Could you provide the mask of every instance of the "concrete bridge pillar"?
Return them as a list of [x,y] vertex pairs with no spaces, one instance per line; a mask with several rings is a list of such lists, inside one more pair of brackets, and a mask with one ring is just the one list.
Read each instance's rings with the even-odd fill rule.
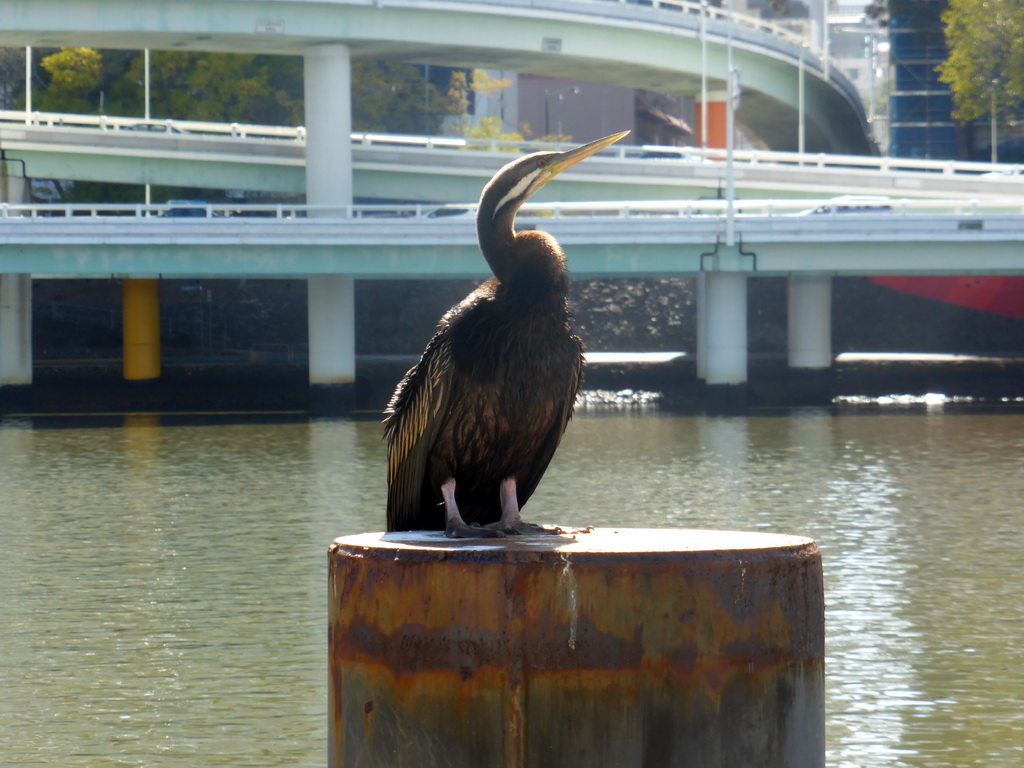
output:
[[[30,274],[0,274],[0,413],[8,413],[28,410],[31,402],[32,372],[32,339],[31,330],[32,308],[32,280]],[[19,161],[3,160],[0,164],[0,202],[19,204],[29,201],[29,181],[25,176],[23,164]]]
[[0,274],[0,414],[28,410],[31,400],[32,374],[32,343],[31,328],[32,306],[32,280],[29,274]]
[[831,397],[831,387],[833,359],[831,341],[831,277],[826,275],[794,275],[788,279],[788,336],[789,390],[792,397],[799,402],[828,401]]
[[727,410],[744,407],[747,397],[747,276],[741,272],[705,272],[706,361],[703,367],[707,389],[707,402],[710,409],[717,410]]
[[[343,45],[324,45],[307,50],[304,57],[304,74],[306,145],[306,203],[313,206],[331,206],[319,211],[311,211],[310,216],[338,217],[347,215],[345,208],[353,202],[351,131],[351,73],[349,48]],[[348,411],[355,405],[355,337],[354,282],[350,275],[308,275],[309,374],[311,410],[322,414]]]

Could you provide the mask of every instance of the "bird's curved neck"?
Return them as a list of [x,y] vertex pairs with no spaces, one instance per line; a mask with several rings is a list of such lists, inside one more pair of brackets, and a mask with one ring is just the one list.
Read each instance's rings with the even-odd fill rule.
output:
[[478,238],[481,251],[498,281],[506,281],[514,269],[515,245],[516,235],[512,218],[501,217],[490,222],[484,221],[478,221]]
[[513,305],[548,305],[553,308],[565,308],[569,284],[564,255],[554,238],[544,232],[527,230],[514,235],[511,247],[501,250],[498,259],[498,265],[492,264],[498,284],[495,296]]

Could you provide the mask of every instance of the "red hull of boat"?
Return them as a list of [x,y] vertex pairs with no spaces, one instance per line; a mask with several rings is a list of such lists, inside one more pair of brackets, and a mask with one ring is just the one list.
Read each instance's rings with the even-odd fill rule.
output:
[[967,277],[927,276],[870,277],[871,282],[911,294],[1017,319],[1024,319],[1024,276]]

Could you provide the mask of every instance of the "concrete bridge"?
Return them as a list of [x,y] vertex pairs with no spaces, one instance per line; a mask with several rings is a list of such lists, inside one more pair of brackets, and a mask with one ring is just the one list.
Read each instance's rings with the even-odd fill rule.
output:
[[[310,390],[335,407],[350,400],[355,377],[353,283],[357,275],[404,271],[381,266],[406,264],[411,273],[469,272],[475,250],[469,225],[400,224],[331,222],[331,210],[349,212],[354,196],[354,157],[350,141],[350,61],[354,56],[456,66],[483,66],[536,74],[590,79],[692,97],[707,92],[706,113],[726,85],[728,50],[742,75],[743,97],[737,116],[772,149],[854,154],[871,154],[861,103],[849,82],[830,64],[783,30],[681,0],[657,0],[649,5],[601,0],[384,0],[248,0],[13,0],[0,6],[0,45],[256,52],[303,55],[305,63],[305,221],[164,221],[144,216],[133,222],[71,217],[71,221],[14,220],[8,207],[0,240],[0,393],[31,385],[30,303],[32,274],[111,274],[124,279],[126,378],[148,378],[159,374],[159,329],[154,276],[172,274],[263,273],[308,275]],[[776,218],[750,231],[731,213],[683,226],[670,218],[650,224],[631,217],[613,225],[584,223],[578,231],[553,227],[585,274],[617,274],[647,270],[701,276],[701,330],[698,354],[702,374],[712,387],[741,388],[746,378],[746,276],[764,270],[791,275],[791,364],[811,370],[829,366],[832,358],[820,331],[827,317],[830,276],[842,268],[810,257],[811,252],[853,254],[856,245],[828,245],[830,228],[818,224],[817,241],[801,249]],[[956,236],[982,239],[989,233],[974,220]],[[869,240],[864,251],[874,267],[884,249]],[[1012,258],[992,256],[991,270],[1010,270]],[[480,169],[475,170],[472,193],[458,198],[475,199]],[[208,261],[195,257],[202,252],[222,254]],[[909,246],[905,241],[886,250],[894,254]]]
[[[328,59],[345,72],[350,57],[458,67],[488,67],[525,73],[591,80],[695,98],[702,93],[702,76],[706,76],[706,90],[720,102],[726,79],[727,44],[731,42],[735,65],[742,74],[743,97],[737,117],[773,149],[798,150],[798,116],[804,115],[805,149],[815,152],[866,154],[872,152],[859,95],[841,72],[789,31],[754,18],[682,0],[655,0],[646,4],[610,0],[298,0],[112,0],[12,0],[0,6],[0,46],[61,46],[289,54],[324,63]],[[307,84],[307,111],[315,112],[330,105],[346,114],[347,78]]]
[[[56,277],[108,278],[121,276],[178,278],[225,277],[295,278],[310,275],[348,275],[360,279],[432,279],[485,278],[490,274],[478,248],[472,206],[395,206],[217,205],[186,206],[173,204],[0,205],[0,273]],[[893,200],[871,212],[849,213],[829,201],[738,200],[733,223],[735,244],[727,245],[727,205],[725,201],[584,203],[528,203],[517,218],[519,228],[539,228],[554,234],[567,252],[575,278],[693,276],[714,271],[757,276],[844,275],[1024,275],[1024,197],[1012,202]]]
[[[813,379],[831,367],[831,277],[837,275],[1024,275],[1024,199],[1013,202],[896,200],[872,213],[845,213],[832,202],[740,201],[730,223],[727,202],[528,204],[519,221],[522,227],[542,227],[556,236],[566,249],[575,277],[697,276],[699,289],[698,369],[711,388],[726,398],[742,396],[747,376],[747,280],[754,276],[784,276],[789,278],[789,350],[791,367]],[[132,277],[125,281],[126,327],[156,328],[155,335],[138,342],[159,368],[159,325],[157,316],[140,322],[133,290],[155,293],[157,278],[248,276],[277,278],[316,275],[310,284],[359,279],[485,277],[486,269],[477,247],[471,209],[449,209],[457,215],[431,218],[434,207],[356,206],[334,211],[328,206],[200,206],[201,216],[169,217],[174,205],[0,206],[0,312],[0,352],[6,353],[8,370],[31,371],[30,348],[23,343],[30,315],[28,276]],[[325,301],[330,316],[321,331],[348,334],[354,362],[354,331],[348,306]],[[10,359],[21,350],[20,368]],[[311,350],[317,342],[311,325]]]
[[[306,152],[304,128],[47,113],[0,110],[0,144],[8,158],[22,160],[30,177],[255,191],[301,195],[305,192]],[[846,194],[986,200],[1024,197],[1024,175],[1018,165],[743,149],[734,153],[735,190],[738,198],[822,198]],[[559,148],[555,144],[538,142],[355,133],[351,136],[354,197],[365,199],[466,203],[476,200],[483,185],[511,154]],[[616,145],[542,190],[541,200],[681,200],[722,196],[726,183],[725,150]]]

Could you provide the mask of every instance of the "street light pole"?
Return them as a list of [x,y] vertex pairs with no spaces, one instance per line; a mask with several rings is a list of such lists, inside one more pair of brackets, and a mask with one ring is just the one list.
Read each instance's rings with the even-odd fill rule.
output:
[[734,183],[734,115],[735,107],[736,75],[733,60],[733,0],[728,0],[727,70],[726,85],[727,90],[726,113],[726,223],[725,242],[726,246],[734,246],[735,220],[734,200],[735,196]]
[[700,29],[701,39],[701,121],[700,126],[701,148],[706,151],[708,145],[707,140],[708,119],[707,117],[708,103],[707,80],[707,24],[708,4],[707,0],[701,0],[701,25]]
[[32,113],[32,46],[26,46],[26,72],[25,79],[26,101],[26,113]]
[[823,0],[822,22],[823,38],[822,44],[823,56],[823,67],[824,77],[827,82],[830,78],[830,38],[828,22],[828,16],[830,3],[829,0]]
[[996,104],[996,89],[998,85],[998,79],[992,79],[991,100],[990,134],[991,148],[991,163],[995,165],[998,161],[997,121]]
[[802,44],[800,48],[798,76],[798,152],[801,156],[800,163],[802,164],[803,160],[802,156],[805,152],[805,58],[806,44]]
[[[144,116],[147,121],[151,118],[151,73],[150,48],[145,48],[144,53]],[[144,190],[145,202],[148,207],[152,202],[152,191],[151,184],[147,183]]]

